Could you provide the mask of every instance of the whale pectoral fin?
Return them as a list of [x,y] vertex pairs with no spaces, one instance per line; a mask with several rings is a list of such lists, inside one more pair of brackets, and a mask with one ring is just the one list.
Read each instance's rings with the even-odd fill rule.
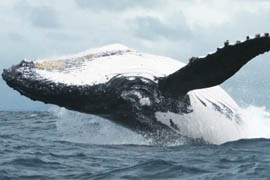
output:
[[172,74],[164,78],[160,78],[158,82],[159,88],[162,92],[167,92],[174,96],[180,96],[185,94],[189,91],[196,89],[206,88],[218,85],[222,83],[226,80],[232,76],[244,65],[253,58],[270,50],[270,38],[268,32],[264,36],[256,35],[256,37],[252,39],[247,38],[247,40],[243,42],[238,41],[235,45],[231,45],[227,42],[225,42],[225,46],[223,48],[219,48],[215,53],[207,55],[206,57],[196,58],[192,58],[188,64],[179,70]]

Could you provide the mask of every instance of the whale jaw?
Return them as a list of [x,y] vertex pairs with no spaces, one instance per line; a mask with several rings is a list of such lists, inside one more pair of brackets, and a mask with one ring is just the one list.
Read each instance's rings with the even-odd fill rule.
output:
[[31,61],[22,60],[18,65],[12,66],[12,67],[8,69],[4,69],[2,73],[2,78],[4,79],[8,86],[9,86],[15,90],[16,90],[22,95],[24,95],[32,99],[32,100],[36,100],[35,97],[33,90],[34,86],[33,88],[34,83],[32,78],[30,78],[31,74],[29,70],[30,70],[31,67],[33,67],[33,62]]
[[[32,69],[34,68],[34,64],[32,61],[22,60],[18,65],[12,66],[12,67],[8,69],[4,69],[2,75],[3,79],[6,81],[7,85],[16,90],[22,95],[26,96],[33,100],[39,100],[44,102],[45,103],[49,103],[50,92],[49,91],[49,83],[45,81],[41,81],[38,79],[38,75],[33,72]],[[50,88],[52,88],[53,90],[53,85],[51,84]],[[45,99],[46,96],[46,101]]]
[[112,103],[116,103],[109,99],[114,95],[105,94],[103,90],[104,88],[102,84],[98,85],[91,86],[87,85],[69,85],[62,83],[56,83],[43,78],[38,75],[34,70],[36,68],[33,62],[24,60],[19,64],[3,70],[2,76],[8,86],[19,92],[20,94],[25,96],[35,101],[40,101],[46,104],[54,104],[68,109],[77,111],[85,113],[98,115],[104,117],[108,116],[114,108],[112,108]]

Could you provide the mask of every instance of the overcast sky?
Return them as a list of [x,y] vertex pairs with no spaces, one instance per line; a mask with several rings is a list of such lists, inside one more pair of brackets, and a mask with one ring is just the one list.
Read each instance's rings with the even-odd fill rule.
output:
[[[25,58],[34,60],[39,58],[76,53],[90,48],[94,48],[112,43],[121,43],[131,48],[146,52],[175,58],[186,62],[189,57],[204,55],[214,50],[226,40],[235,41],[239,39],[243,39],[248,35],[253,35],[270,31],[270,0],[264,0],[147,0],[49,0],[0,0],[0,70],[7,68]],[[269,72],[270,64],[270,54],[257,58],[242,69],[237,75],[226,82],[223,86],[240,104],[250,104],[270,106],[270,86]],[[9,87],[0,79],[0,110],[43,110],[49,107],[40,103],[34,102],[20,95]]]

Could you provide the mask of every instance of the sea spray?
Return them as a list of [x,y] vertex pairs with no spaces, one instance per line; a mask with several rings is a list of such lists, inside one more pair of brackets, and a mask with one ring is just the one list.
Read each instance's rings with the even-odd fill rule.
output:
[[241,113],[243,121],[243,129],[245,132],[245,137],[243,138],[270,138],[270,112],[267,111],[265,107],[257,107],[251,105],[246,108],[242,108],[241,111]]
[[117,125],[111,122],[100,117],[95,116],[67,110],[64,108],[52,107],[49,111],[58,117],[56,122],[56,126],[58,131],[62,136],[62,140],[67,141],[80,143],[97,144],[129,144],[144,145],[148,145],[149,143],[144,137],[138,134],[127,129]]
[[[49,111],[58,117],[56,123],[56,127],[62,138],[61,140],[78,143],[97,144],[122,145],[125,144],[150,145],[152,141],[146,140],[143,136],[111,122],[105,119],[95,116],[76,112],[67,110],[64,108],[59,108],[54,106]],[[187,119],[184,124],[190,123],[187,134],[192,138],[196,138],[200,137],[212,144],[220,144],[241,139],[260,138],[270,138],[270,113],[263,107],[258,107],[250,105],[249,107],[243,108],[240,110],[239,115],[243,121],[235,127],[234,123],[219,122],[223,119],[216,119],[211,116],[214,114],[209,114],[208,121],[200,122],[195,122]],[[175,144],[168,144],[171,146],[177,146],[184,143],[178,142]],[[196,124],[200,126],[196,127],[195,128]],[[235,130],[235,129],[237,129],[237,134]]]

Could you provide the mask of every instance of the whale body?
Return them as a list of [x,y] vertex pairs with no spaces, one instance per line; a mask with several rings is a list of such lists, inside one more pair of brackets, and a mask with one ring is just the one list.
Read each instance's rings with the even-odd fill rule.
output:
[[[118,44],[111,45],[100,48],[89,50],[79,54],[60,58],[31,61],[32,60],[24,60],[19,64],[5,70],[1,75],[7,84],[25,96],[45,103],[54,104],[72,110],[99,116],[107,119],[152,139],[155,144],[162,144],[182,139],[187,141],[198,140],[215,143],[216,139],[211,128],[220,128],[220,134],[225,126],[230,126],[232,134],[238,132],[242,121],[239,115],[239,107],[231,97],[218,85],[234,75],[243,65],[256,56],[270,50],[270,41],[269,34],[267,33],[263,36],[256,35],[253,39],[248,37],[245,41],[238,41],[234,44],[225,43],[223,48],[218,48],[216,52],[203,57],[191,58],[188,64],[170,58],[143,53]],[[201,137],[201,128],[210,121],[215,123],[207,131],[209,136]],[[190,129],[197,129],[195,132]]]

